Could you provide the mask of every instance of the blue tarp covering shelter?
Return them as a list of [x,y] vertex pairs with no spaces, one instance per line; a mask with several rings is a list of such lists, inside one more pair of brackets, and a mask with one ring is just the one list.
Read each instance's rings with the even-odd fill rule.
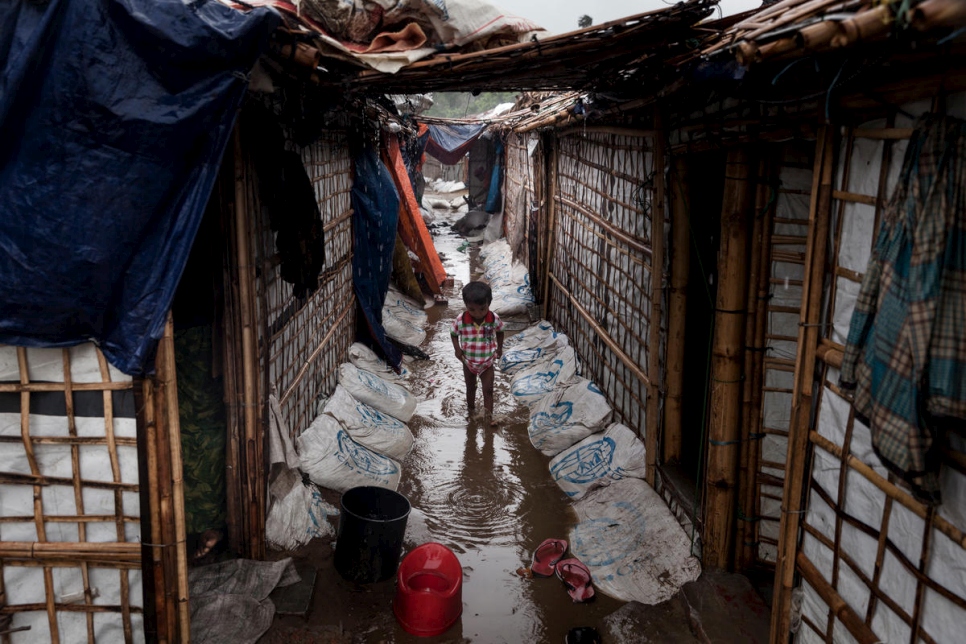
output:
[[401,362],[401,351],[387,338],[382,322],[382,311],[389,287],[398,222],[399,196],[389,171],[380,159],[378,153],[371,147],[366,147],[355,157],[355,179],[351,194],[353,213],[353,245],[352,264],[354,289],[371,337],[382,351],[390,365],[397,370]]
[[28,346],[66,346],[94,340],[113,364],[126,373],[136,375],[152,370],[154,353],[247,86],[247,77],[280,17],[265,7],[242,14],[214,1],[150,0],[51,0],[47,2],[6,2],[0,6],[0,343]]
[[441,124],[437,125],[429,125],[429,140],[426,145],[426,152],[443,163],[449,165],[455,164],[462,159],[476,140],[487,128],[486,124]]

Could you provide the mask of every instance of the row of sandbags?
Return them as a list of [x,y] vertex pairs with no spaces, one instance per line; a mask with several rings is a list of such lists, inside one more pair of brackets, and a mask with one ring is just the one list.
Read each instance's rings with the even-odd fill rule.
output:
[[530,409],[529,437],[535,449],[552,458],[548,466],[554,482],[572,499],[579,522],[569,533],[570,552],[590,568],[594,582],[600,590],[621,600],[657,604],[673,596],[683,584],[700,575],[700,563],[690,552],[690,543],[679,523],[656,492],[644,480],[646,465],[645,445],[631,429],[612,420],[613,412],[605,396],[591,380],[581,377],[578,359],[565,334],[555,332],[551,324],[543,321],[506,340],[500,368],[512,377],[510,388],[514,397]]
[[412,450],[414,438],[407,424],[415,411],[417,400],[401,382],[403,378],[390,370],[369,348],[357,343],[350,348],[350,362],[342,364],[339,369],[338,386],[325,403],[322,412],[297,439],[300,468],[318,485],[341,492],[357,486],[373,486],[397,489],[401,474],[400,461]]
[[483,278],[493,289],[493,299],[490,308],[499,315],[504,316],[527,313],[529,308],[533,306],[535,301],[527,268],[520,262],[513,261],[511,248],[505,238],[482,245],[480,251],[480,258],[484,269]]
[[[412,450],[414,439],[407,425],[416,408],[416,400],[404,385],[409,373],[404,367],[398,374],[365,345],[356,343],[349,348],[349,362],[339,366],[339,383],[333,393],[323,404],[322,411],[292,445],[278,447],[277,451],[292,453],[285,458],[285,468],[273,478],[270,488],[272,501],[266,523],[266,541],[273,547],[284,550],[296,549],[316,537],[335,536],[330,520],[340,511],[324,501],[316,486],[303,484],[301,472],[307,474],[314,484],[341,492],[353,487],[367,485],[396,489],[401,475],[400,461]],[[276,400],[272,408],[273,426],[281,422],[281,411]],[[289,433],[285,430],[277,433],[280,437]]]

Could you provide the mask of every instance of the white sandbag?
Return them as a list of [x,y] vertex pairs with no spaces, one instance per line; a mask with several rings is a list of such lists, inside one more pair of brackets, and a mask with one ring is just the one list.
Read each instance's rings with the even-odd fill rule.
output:
[[426,332],[422,327],[405,317],[397,315],[398,309],[389,306],[385,306],[382,311],[382,322],[385,332],[388,337],[401,343],[416,346],[422,345],[426,338]]
[[416,408],[417,400],[407,389],[368,372],[360,370],[350,363],[343,363],[339,369],[339,382],[353,398],[362,402],[405,423],[409,422]]
[[[511,349],[549,346],[548,342],[552,344],[560,344],[560,346],[566,346],[569,342],[565,334],[557,333],[554,329],[551,323],[545,320],[541,320],[519,332],[505,339],[503,347],[505,352]],[[562,341],[557,339],[562,337]]]
[[531,406],[531,414],[528,431],[532,445],[547,456],[554,456],[587,437],[602,430],[611,419],[612,409],[603,394],[591,380],[581,379],[574,383],[567,385],[559,385],[541,399]]
[[424,309],[424,304],[416,301],[403,293],[393,286],[388,289],[384,303],[384,307],[390,307],[396,316],[402,318],[407,319],[418,325],[423,326],[427,323],[428,315]]
[[690,540],[663,500],[645,481],[635,478],[626,478],[595,490],[573,505],[580,522],[569,531],[570,553],[589,567],[596,590],[623,601],[638,601],[645,604],[654,605],[669,599],[687,582],[697,579],[701,572],[700,562],[690,552]]
[[357,486],[374,486],[397,490],[401,473],[400,466],[396,461],[373,451],[355,442],[334,417],[322,413],[297,439],[301,470],[315,483],[321,486],[341,492]]
[[401,421],[355,399],[342,386],[338,386],[327,402],[324,411],[337,419],[355,441],[360,444],[388,457],[398,460],[405,458],[412,449],[414,438],[408,427]]
[[591,435],[561,452],[550,461],[549,468],[553,479],[568,496],[576,500],[581,498],[591,491],[625,478],[644,478],[646,469],[646,451],[643,443],[632,430],[620,423],[613,423],[604,432]]
[[495,290],[490,308],[500,315],[506,316],[526,313],[530,307],[536,303],[531,288],[528,274],[524,274],[521,282],[501,287]]
[[541,347],[523,347],[515,349],[511,351],[505,351],[499,360],[498,365],[502,373],[512,375],[526,368],[528,368],[538,363],[547,362],[553,359],[562,347]]
[[558,385],[569,384],[577,374],[579,366],[576,355],[572,347],[567,346],[563,348],[553,360],[537,364],[522,370],[513,377],[510,387],[511,392],[517,401],[531,406],[548,394]]
[[407,380],[411,373],[402,363],[398,374],[370,348],[360,343],[353,343],[349,349],[349,361],[359,369],[366,371],[394,383],[401,384]]
[[297,481],[285,496],[275,501],[270,510],[266,522],[266,541],[269,546],[278,550],[294,550],[309,542],[312,538],[333,537],[337,534],[329,519],[339,514],[338,509],[325,502],[317,488]]

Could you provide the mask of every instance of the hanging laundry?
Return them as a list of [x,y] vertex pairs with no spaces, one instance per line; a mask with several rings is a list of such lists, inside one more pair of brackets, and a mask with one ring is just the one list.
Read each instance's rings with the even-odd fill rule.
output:
[[889,469],[906,481],[921,500],[934,504],[940,501],[938,472],[942,427],[966,419],[966,335],[961,327],[966,316],[966,121],[928,114],[920,119],[908,146],[897,188],[884,213],[879,233],[851,320],[841,371],[841,386],[855,391],[854,406],[858,418],[870,426],[875,451]]

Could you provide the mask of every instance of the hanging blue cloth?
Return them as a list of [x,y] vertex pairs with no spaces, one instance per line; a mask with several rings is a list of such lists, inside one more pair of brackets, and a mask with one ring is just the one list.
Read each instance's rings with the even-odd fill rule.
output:
[[354,289],[372,341],[379,347],[391,366],[398,370],[402,358],[400,350],[387,338],[382,322],[382,311],[389,288],[398,222],[399,197],[390,173],[370,145],[355,157],[355,180],[351,194],[353,213],[353,241],[352,272]]
[[214,1],[150,0],[52,0],[48,2],[9,2],[0,4],[0,305],[0,343],[24,346],[65,346],[95,341],[112,364],[131,376],[149,372],[173,297],[208,200],[251,70],[280,19],[272,9],[259,8],[243,14]]

